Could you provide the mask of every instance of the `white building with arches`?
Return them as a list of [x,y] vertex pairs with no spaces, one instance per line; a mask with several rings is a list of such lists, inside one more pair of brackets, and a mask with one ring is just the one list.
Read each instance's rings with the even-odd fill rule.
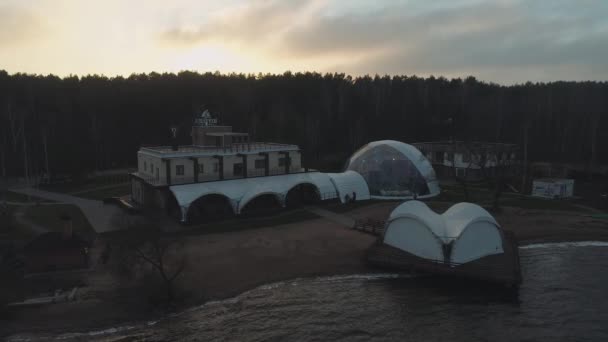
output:
[[248,134],[233,132],[231,126],[219,126],[214,118],[205,110],[194,122],[191,134],[193,145],[141,147],[138,153],[138,171],[131,174],[131,200],[139,206],[164,210],[184,223],[203,221],[235,215],[244,215],[329,200],[338,200],[343,203],[373,198],[404,199],[439,195],[439,188],[431,165],[419,151],[411,145],[389,140],[369,143],[353,155],[343,173],[323,173],[303,167],[300,147],[289,144],[251,141]]

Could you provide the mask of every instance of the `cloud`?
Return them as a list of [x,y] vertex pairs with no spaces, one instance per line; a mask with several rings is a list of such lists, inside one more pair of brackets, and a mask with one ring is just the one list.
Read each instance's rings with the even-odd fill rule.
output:
[[321,66],[322,71],[339,71],[357,74],[371,73],[410,74],[476,75],[481,78],[490,77],[492,81],[507,82],[525,81],[529,74],[546,81],[558,78],[575,79],[582,77],[608,78],[608,40],[608,6],[604,1],[584,0],[575,2],[564,0],[530,2],[514,0],[492,1],[454,1],[438,0],[430,4],[421,1],[381,2],[371,6],[367,1],[350,7],[344,2],[300,1],[270,1],[243,6],[210,18],[208,22],[193,29],[173,28],[164,33],[163,38],[173,43],[194,45],[214,41],[237,43],[250,48],[262,47],[270,59],[289,64],[300,65],[305,62],[332,61]]
[[309,10],[319,1],[297,0],[268,0],[231,6],[210,16],[205,22],[199,25],[188,24],[183,27],[174,27],[166,30],[160,34],[161,41],[167,44],[188,45],[195,45],[203,42],[214,41],[249,43],[268,42],[276,35],[281,34],[284,30],[298,21],[298,17]]
[[44,20],[33,11],[26,8],[7,3],[5,4],[0,4],[0,46],[7,47],[16,46],[31,43],[45,36],[46,29]]
[[311,71],[363,74],[391,74],[461,76],[473,75],[481,79],[502,83],[557,80],[608,79],[608,1],[602,0],[432,0],[255,0],[200,1],[196,0],[148,0],[88,2],[76,0],[0,0],[0,59],[7,70],[61,74],[102,72],[109,74],[151,71],[176,71],[184,69],[256,72]]

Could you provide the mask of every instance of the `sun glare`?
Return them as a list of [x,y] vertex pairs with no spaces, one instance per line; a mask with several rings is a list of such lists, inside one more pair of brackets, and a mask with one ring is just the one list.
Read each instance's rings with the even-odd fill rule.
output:
[[225,46],[214,44],[208,44],[203,46],[190,49],[177,56],[172,57],[171,67],[172,71],[188,70],[213,71],[230,72],[252,72],[263,69],[267,66],[261,64],[258,58],[243,51],[236,51]]

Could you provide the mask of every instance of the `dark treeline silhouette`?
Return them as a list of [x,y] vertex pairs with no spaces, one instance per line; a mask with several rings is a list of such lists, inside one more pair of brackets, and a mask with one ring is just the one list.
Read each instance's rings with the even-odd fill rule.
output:
[[276,141],[301,145],[310,166],[325,169],[338,169],[352,152],[367,142],[380,139],[392,139],[408,142],[448,139],[511,142],[527,146],[529,160],[591,164],[608,163],[608,153],[599,153],[608,146],[608,111],[608,82],[561,82],[504,86],[481,82],[472,77],[465,79],[426,78],[401,76],[351,77],[343,74],[293,73],[287,72],[281,75],[255,75],[183,72],[176,74],[135,74],[129,77],[77,76],[64,77],[13,74],[0,71],[0,176],[40,175],[48,168],[51,174],[82,174],[86,171],[135,166],[137,148],[147,144],[169,144],[169,126],[180,126],[179,140],[184,144],[190,144],[189,130],[194,115],[203,104],[218,115],[221,123],[232,125],[235,130],[249,132],[259,141]]

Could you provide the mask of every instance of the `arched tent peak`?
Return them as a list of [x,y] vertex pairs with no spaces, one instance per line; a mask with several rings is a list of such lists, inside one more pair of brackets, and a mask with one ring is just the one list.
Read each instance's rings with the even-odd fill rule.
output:
[[503,235],[497,222],[486,210],[472,203],[460,203],[453,206],[441,215],[434,212],[423,202],[413,200],[404,203],[395,208],[389,217],[383,240],[387,244],[419,257],[435,261],[459,264],[475,260],[489,255],[503,253]]
[[357,171],[367,182],[372,199],[395,199],[426,198],[438,195],[440,190],[434,169],[426,158],[416,147],[402,142],[391,140],[383,140],[368,143],[353,154],[346,163],[346,170]]

